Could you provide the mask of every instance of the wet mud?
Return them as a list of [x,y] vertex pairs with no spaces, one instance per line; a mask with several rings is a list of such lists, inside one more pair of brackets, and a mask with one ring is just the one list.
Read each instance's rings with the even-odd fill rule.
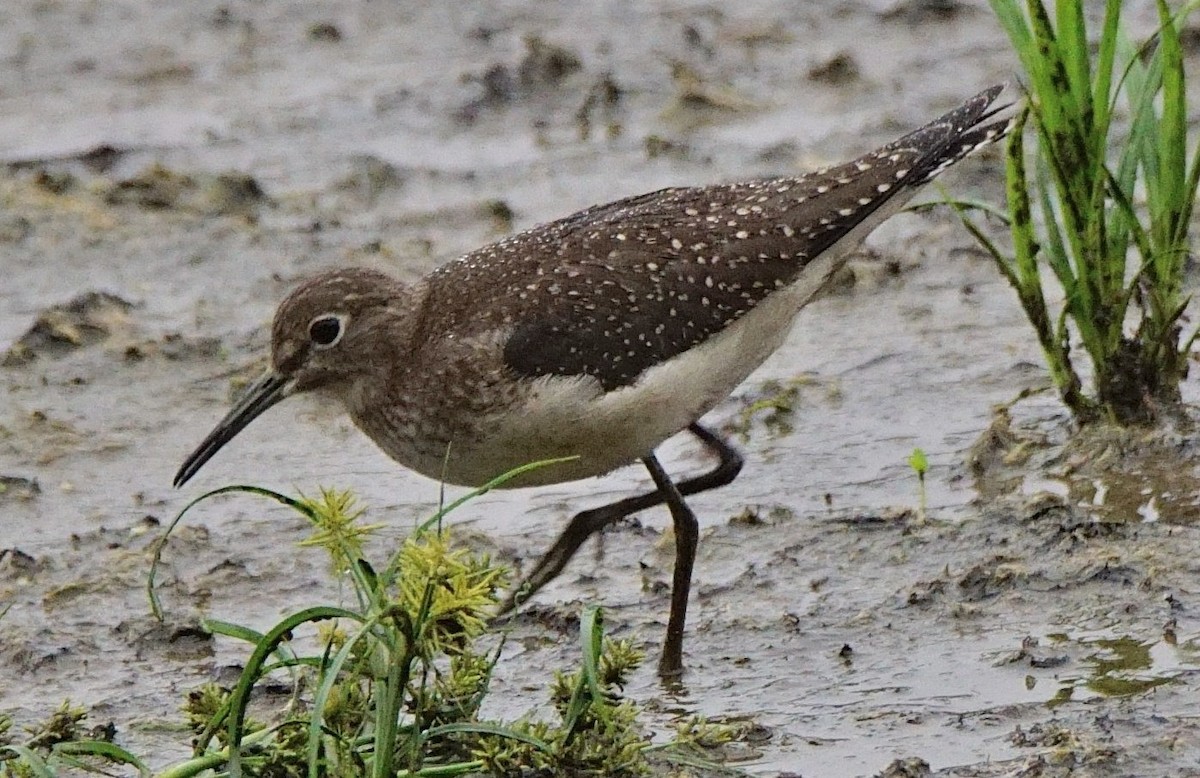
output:
[[[1015,72],[1006,42],[983,2],[704,3],[74,3],[49,0],[0,7],[0,389],[0,687],[0,707],[28,724],[68,698],[117,726],[119,741],[160,767],[188,753],[178,705],[195,684],[235,679],[244,649],[196,628],[204,616],[265,628],[285,612],[348,595],[329,581],[319,550],[297,548],[309,529],[282,508],[240,497],[202,505],[168,543],[158,584],[168,621],[152,618],[144,591],[151,551],[165,524],[200,491],[235,482],[313,493],[320,484],[353,489],[388,528],[377,541],[380,554],[438,505],[440,485],[401,470],[320,400],[297,400],[272,411],[232,443],[183,492],[169,488],[173,471],[262,363],[273,306],[299,278],[335,264],[367,264],[409,280],[482,243],[584,206],[657,187],[795,172],[862,153]],[[804,311],[788,344],[709,418],[745,450],[748,465],[733,486],[692,500],[703,527],[681,689],[663,690],[649,662],[628,690],[661,738],[690,713],[752,723],[725,756],[756,775],[1122,776],[1200,775],[1200,735],[1196,419],[1185,415],[1158,431],[1072,433],[1011,292],[947,211],[897,216],[870,238],[835,290]],[[492,715],[513,718],[541,705],[550,672],[574,664],[580,605],[604,604],[609,629],[656,652],[665,627],[672,556],[665,511],[650,511],[605,533],[516,619],[495,679]],[[572,513],[649,486],[633,468],[590,482],[488,495],[456,512],[451,523],[464,541],[527,570]],[[1002,179],[999,157],[983,154],[945,177],[950,192],[999,201]],[[671,472],[696,472],[708,464],[685,439],[663,449]],[[922,515],[918,481],[906,461],[917,446],[930,458]],[[1149,27],[1154,7],[1131,2],[1130,19]]]

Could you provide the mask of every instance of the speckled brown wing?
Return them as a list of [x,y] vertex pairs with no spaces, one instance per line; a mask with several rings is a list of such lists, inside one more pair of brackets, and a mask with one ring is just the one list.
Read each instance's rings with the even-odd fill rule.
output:
[[[707,187],[666,189],[592,208],[500,241],[446,266],[436,274],[436,287],[489,300],[492,319],[468,323],[470,330],[511,328],[503,353],[504,364],[521,376],[584,375],[595,377],[606,391],[632,384],[644,371],[709,339],[776,291],[793,283],[813,259],[836,244],[887,204],[906,199],[921,185],[965,155],[1003,134],[1007,121],[979,127],[1000,88],[984,92],[927,126],[852,162],[797,178],[781,178]],[[434,326],[462,328],[465,323],[441,321]]]

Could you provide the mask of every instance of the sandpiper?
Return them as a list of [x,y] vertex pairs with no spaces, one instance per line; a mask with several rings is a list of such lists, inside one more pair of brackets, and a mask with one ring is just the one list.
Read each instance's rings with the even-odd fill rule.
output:
[[[669,188],[597,206],[517,234],[450,262],[412,285],[361,267],[330,270],[303,283],[282,302],[273,319],[271,366],[186,460],[173,481],[179,487],[258,415],[288,396],[314,390],[341,403],[355,424],[394,460],[426,476],[472,487],[529,462],[574,456],[571,460],[531,471],[505,486],[536,486],[597,476],[640,460],[649,471],[656,490],[578,514],[516,592],[523,600],[557,575],[587,538],[623,516],[666,502],[674,523],[676,552],[670,615],[659,671],[666,678],[683,670],[682,641],[699,525],[683,497],[732,482],[743,465],[739,453],[698,421],[780,346],[800,309],[824,287],[860,241],[938,173],[1004,134],[1009,121],[990,121],[1000,86],[985,90],[929,124],[848,163],[800,176],[701,187]],[[660,443],[686,429],[719,458],[709,473],[675,483],[654,455]]]

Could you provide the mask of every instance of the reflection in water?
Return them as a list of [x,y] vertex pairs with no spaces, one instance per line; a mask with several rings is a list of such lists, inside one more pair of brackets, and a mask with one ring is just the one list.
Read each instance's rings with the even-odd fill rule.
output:
[[1200,666],[1200,635],[1184,641],[1173,640],[1166,637],[1153,640],[1140,640],[1131,636],[1101,636],[1093,634],[1070,636],[1061,633],[1047,636],[1048,641],[1067,648],[1073,647],[1087,652],[1078,662],[1080,672],[1076,674],[1061,674],[1056,678],[1060,686],[1047,705],[1052,708],[1069,701],[1096,697],[1117,697],[1133,695],[1173,682]]
[[1098,520],[1136,523],[1162,521],[1175,524],[1191,524],[1200,519],[1200,474],[1192,463],[1182,461],[1180,456],[1164,456],[1160,452],[1139,458],[1136,464],[1127,471],[1106,473],[1101,478],[1069,479],[1070,496],[1093,509]]
[[1047,413],[1043,398],[1031,395],[996,412],[987,434],[976,445],[971,453],[978,491],[987,497],[1016,491],[1030,496],[1043,491],[1062,496],[1073,504],[1085,509],[1095,521],[1107,523],[1146,523],[1191,524],[1200,520],[1200,466],[1190,432],[1198,420],[1189,418],[1177,420],[1178,428],[1125,429],[1099,424],[1072,432],[1066,426],[1053,430],[1054,417]]

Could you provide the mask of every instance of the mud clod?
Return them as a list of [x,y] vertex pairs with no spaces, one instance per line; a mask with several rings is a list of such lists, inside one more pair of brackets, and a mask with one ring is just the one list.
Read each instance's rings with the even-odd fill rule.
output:
[[672,78],[676,91],[674,111],[743,113],[757,109],[759,104],[743,96],[732,86],[706,77],[698,70],[683,62],[675,62],[672,66]]
[[0,500],[11,500],[28,501],[38,496],[42,491],[37,479],[0,475]]
[[643,143],[647,159],[654,159],[666,156],[682,159],[688,156],[689,150],[687,145],[672,139],[656,134],[645,136]]
[[336,43],[343,40],[343,34],[340,29],[333,22],[319,22],[311,24],[307,31],[307,38],[312,41],[332,43]]
[[257,180],[249,174],[238,172],[224,172],[210,179],[201,179],[201,189],[196,206],[205,213],[218,216],[231,215],[252,215],[258,205],[265,203],[269,199]]
[[1015,664],[1021,664],[1037,669],[1044,669],[1053,668],[1065,665],[1070,662],[1070,655],[1048,651],[1040,646],[1038,638],[1027,636],[1018,650],[1005,654],[996,659],[992,666],[1001,666]]
[[350,171],[339,180],[336,185],[339,189],[357,194],[369,203],[374,203],[377,198],[386,192],[398,189],[404,185],[405,176],[397,166],[375,155],[363,154],[351,158],[348,163]]
[[93,172],[101,174],[106,173],[126,154],[125,150],[108,143],[101,143],[89,149],[78,156],[79,161],[83,163],[87,168]]
[[572,604],[545,605],[533,604],[524,608],[516,615],[512,617],[514,621],[533,623],[560,634],[574,634],[578,631],[580,620],[578,607]]
[[0,243],[18,244],[25,240],[33,231],[33,223],[24,216],[13,214],[0,215]]
[[34,186],[49,194],[64,195],[76,188],[78,182],[74,175],[64,171],[52,171],[43,169],[38,171],[33,180]]
[[973,602],[993,597],[1004,591],[1023,584],[1029,579],[1029,571],[1019,560],[1004,556],[996,556],[974,566],[961,576],[958,582],[960,592],[966,601]]
[[7,351],[0,365],[7,367],[23,365],[41,356],[50,357],[61,356],[73,350],[102,342],[117,332],[127,330],[130,326],[128,314],[134,305],[120,297],[106,292],[92,291],[80,295],[64,305],[51,307],[39,315],[33,326]]
[[475,122],[485,110],[511,104],[521,99],[559,88],[573,74],[582,69],[583,63],[579,55],[567,48],[547,42],[537,35],[529,35],[524,38],[525,53],[515,67],[502,63],[493,63],[480,74],[463,75],[462,82],[480,85],[482,93],[459,107],[454,113],[458,121],[469,124]]
[[928,778],[933,774],[929,763],[917,756],[895,760],[882,771],[877,774],[878,778]]
[[881,18],[891,21],[898,21],[913,25],[920,25],[932,23],[949,21],[956,18],[967,9],[962,0],[901,0],[881,13]]
[[938,600],[945,591],[946,581],[939,579],[929,581],[921,581],[914,585],[905,599],[908,606],[924,606]]
[[546,42],[540,36],[532,35],[525,38],[526,53],[518,68],[519,83],[526,89],[555,85],[571,74],[582,68],[582,60],[576,53],[562,46]]
[[46,568],[45,560],[39,560],[18,548],[10,548],[0,549],[0,578],[12,579],[25,577],[39,572]]
[[104,195],[105,203],[118,206],[126,205],[151,210],[180,210],[210,215],[252,215],[257,207],[268,200],[266,193],[252,175],[234,171],[213,175],[204,174],[195,176],[178,172],[159,164],[154,164],[136,175],[110,185]]
[[197,188],[195,180],[189,176],[175,172],[161,165],[155,164],[137,175],[116,182],[105,195],[106,202],[112,205],[129,205],[152,210],[173,208],[177,206],[182,198]]
[[841,85],[858,80],[861,76],[859,65],[852,55],[842,52],[810,68],[807,74],[810,80],[829,85]]

